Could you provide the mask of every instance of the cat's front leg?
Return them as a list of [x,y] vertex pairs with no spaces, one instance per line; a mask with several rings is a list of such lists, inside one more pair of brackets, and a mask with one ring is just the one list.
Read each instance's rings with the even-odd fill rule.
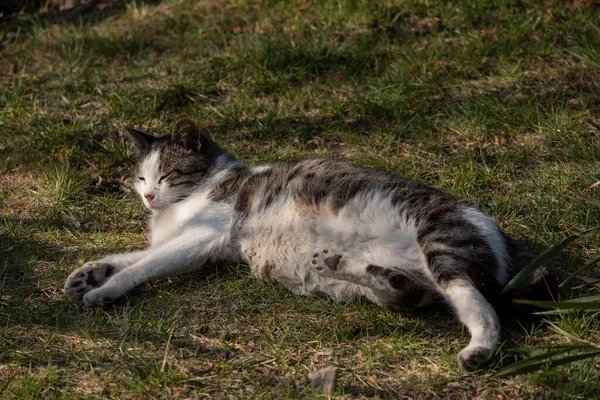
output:
[[149,249],[140,260],[133,265],[115,274],[103,285],[86,293],[83,298],[84,304],[89,307],[97,306],[106,307],[130,290],[145,283],[156,281],[164,278],[174,276],[200,268],[210,259],[220,258],[219,253],[228,242],[224,232],[218,232],[214,230],[197,230],[187,232],[157,247]]
[[93,289],[101,286],[113,276],[124,269],[132,265],[143,257],[148,251],[136,251],[128,253],[110,255],[96,261],[87,262],[81,267],[73,271],[67,278],[64,287],[65,294],[75,297],[82,297],[88,292]]

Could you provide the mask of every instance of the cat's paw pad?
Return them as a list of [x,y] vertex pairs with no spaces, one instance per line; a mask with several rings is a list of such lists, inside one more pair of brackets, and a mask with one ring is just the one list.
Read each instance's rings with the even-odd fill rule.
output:
[[318,253],[315,253],[312,258],[311,263],[318,272],[325,275],[330,275],[335,273],[341,266],[342,255],[336,253],[326,249]]
[[68,277],[65,283],[64,290],[66,294],[75,297],[83,297],[87,292],[104,284],[116,271],[115,267],[110,264],[102,262],[89,262],[72,272]]
[[465,371],[473,371],[478,370],[484,367],[488,360],[492,350],[482,347],[478,346],[468,347],[464,349],[459,353],[458,352],[457,358],[460,368]]

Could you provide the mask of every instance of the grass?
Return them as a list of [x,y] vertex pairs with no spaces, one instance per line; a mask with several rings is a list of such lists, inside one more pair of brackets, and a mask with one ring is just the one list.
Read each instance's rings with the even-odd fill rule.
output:
[[[470,374],[460,372],[454,357],[469,336],[442,308],[416,317],[399,315],[360,300],[342,305],[329,300],[295,297],[277,285],[255,281],[245,266],[223,265],[140,289],[110,310],[88,310],[61,292],[67,274],[85,261],[146,246],[145,210],[129,187],[128,173],[132,154],[121,131],[124,124],[164,133],[184,114],[234,154],[252,164],[317,156],[333,157],[423,180],[473,201],[500,222],[509,234],[527,243],[536,255],[565,237],[564,230],[598,226],[600,209],[574,197],[574,192],[600,198],[600,187],[589,188],[600,176],[600,52],[600,15],[594,1],[487,2],[480,0],[376,2],[356,0],[322,1],[168,1],[122,2],[107,0],[73,25],[44,7],[0,22],[0,397],[4,397],[285,398],[317,397],[305,378],[312,370],[330,365],[340,367],[338,397],[421,398],[593,398],[600,389],[598,365],[589,360],[510,379],[493,377],[493,372],[517,359],[513,349],[567,343],[567,339],[539,323],[507,328],[502,346],[485,372]],[[562,279],[598,256],[597,234],[572,245],[549,264]],[[561,329],[581,339],[600,342],[598,315],[570,313],[551,319]],[[561,294],[565,299],[579,294],[566,287]]]

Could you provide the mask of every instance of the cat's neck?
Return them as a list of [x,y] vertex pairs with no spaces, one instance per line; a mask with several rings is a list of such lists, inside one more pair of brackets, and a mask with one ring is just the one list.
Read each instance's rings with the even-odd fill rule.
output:
[[224,151],[216,160],[213,169],[211,172],[212,179],[220,175],[224,175],[223,173],[235,168],[241,168],[239,167],[247,168],[243,163],[235,158],[230,154]]
[[156,220],[187,200],[190,196],[210,190],[228,175],[229,171],[242,168],[246,169],[249,168],[230,154],[223,150],[222,150],[216,158],[214,163],[208,174],[206,179],[201,183],[184,199],[181,202],[175,203],[164,209],[156,209],[152,210],[151,219]]

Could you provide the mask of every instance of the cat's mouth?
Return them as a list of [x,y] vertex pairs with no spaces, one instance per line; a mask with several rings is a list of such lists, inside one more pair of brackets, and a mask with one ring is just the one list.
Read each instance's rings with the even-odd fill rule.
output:
[[158,204],[154,203],[146,203],[147,208],[153,212],[156,212],[167,209],[169,206],[169,204],[167,203],[162,203]]
[[152,203],[147,201],[143,202],[145,203],[146,207],[152,211],[156,211],[162,209],[162,207],[154,203]]

